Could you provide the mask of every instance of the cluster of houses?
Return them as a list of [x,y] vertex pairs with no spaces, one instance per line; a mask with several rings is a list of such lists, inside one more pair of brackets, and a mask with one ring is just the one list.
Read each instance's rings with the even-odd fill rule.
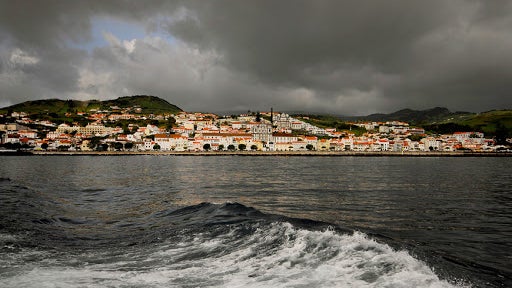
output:
[[[23,112],[10,116],[18,119],[14,124],[0,124],[1,144],[37,150],[61,150],[76,151],[109,150],[150,151],[154,150],[167,151],[213,151],[236,150],[279,151],[422,151],[453,151],[462,149],[476,151],[492,151],[498,149],[492,139],[486,139],[482,132],[457,132],[445,135],[427,135],[422,128],[410,127],[408,123],[398,121],[380,122],[350,123],[354,126],[364,127],[367,132],[358,136],[350,130],[338,131],[334,128],[328,129],[318,127],[307,122],[307,117],[295,118],[287,114],[269,112],[258,114],[243,114],[238,116],[220,117],[214,114],[181,112],[175,115],[151,115],[151,119],[166,120],[174,117],[174,126],[169,129],[150,124],[141,127],[131,124],[126,128],[104,126],[107,122],[111,123],[119,120],[138,119],[145,116],[126,113],[106,113],[82,114],[91,122],[82,127],[78,123],[56,125],[48,121],[31,120]],[[30,129],[28,124],[37,124],[48,128],[46,132]]]

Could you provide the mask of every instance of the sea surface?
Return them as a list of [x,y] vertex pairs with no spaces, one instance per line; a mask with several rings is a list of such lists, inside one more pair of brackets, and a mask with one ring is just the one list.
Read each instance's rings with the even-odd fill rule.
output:
[[137,156],[0,156],[0,287],[512,287],[512,162],[510,158],[360,157],[318,157],[164,156],[141,155]]

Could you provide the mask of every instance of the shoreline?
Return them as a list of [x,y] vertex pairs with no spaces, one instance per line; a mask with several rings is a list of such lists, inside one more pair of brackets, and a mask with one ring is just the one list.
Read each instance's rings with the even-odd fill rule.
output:
[[[462,151],[448,152],[382,152],[378,151],[372,152],[338,151],[224,151],[196,152],[188,151],[184,152],[168,151],[24,151],[19,153],[13,153],[10,155],[23,156],[113,156],[127,156],[144,155],[167,156],[302,156],[325,157],[342,157],[346,156],[367,157],[512,157],[512,152],[466,152]],[[8,154],[0,153],[0,156]]]

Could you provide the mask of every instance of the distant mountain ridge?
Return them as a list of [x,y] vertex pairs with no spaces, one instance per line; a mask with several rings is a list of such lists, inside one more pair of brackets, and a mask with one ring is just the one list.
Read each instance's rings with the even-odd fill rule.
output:
[[134,107],[141,108],[141,113],[145,114],[160,113],[177,113],[183,111],[181,108],[165,100],[155,96],[143,95],[136,95],[132,96],[124,96],[116,99],[100,101],[101,100],[89,100],[85,101],[75,100],[66,100],[54,99],[27,101],[0,109],[0,113],[4,113],[8,111],[25,112],[31,114],[44,112],[51,113],[84,112],[88,112],[92,110],[110,110],[111,107],[127,108]]
[[461,115],[469,115],[473,113],[467,112],[452,112],[448,109],[443,107],[436,107],[429,109],[423,110],[403,109],[392,113],[386,114],[380,113],[372,114],[365,116],[341,116],[340,118],[347,121],[375,121],[379,122],[392,121],[394,120],[408,122],[414,124],[419,124],[430,123],[434,122],[443,121],[450,118],[457,117]]

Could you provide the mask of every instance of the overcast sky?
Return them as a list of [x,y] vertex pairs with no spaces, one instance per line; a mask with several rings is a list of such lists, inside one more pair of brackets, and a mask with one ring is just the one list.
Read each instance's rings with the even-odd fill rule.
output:
[[376,112],[392,112],[403,108],[424,109],[440,106],[456,111],[479,112],[494,109],[512,109],[512,1],[406,0],[344,1],[298,0],[208,1],[28,1],[0,0],[0,108],[28,100],[53,98],[68,99],[113,99],[121,96],[142,94],[159,96],[187,111],[267,111],[273,106],[275,110],[320,112],[347,115],[364,115]]

